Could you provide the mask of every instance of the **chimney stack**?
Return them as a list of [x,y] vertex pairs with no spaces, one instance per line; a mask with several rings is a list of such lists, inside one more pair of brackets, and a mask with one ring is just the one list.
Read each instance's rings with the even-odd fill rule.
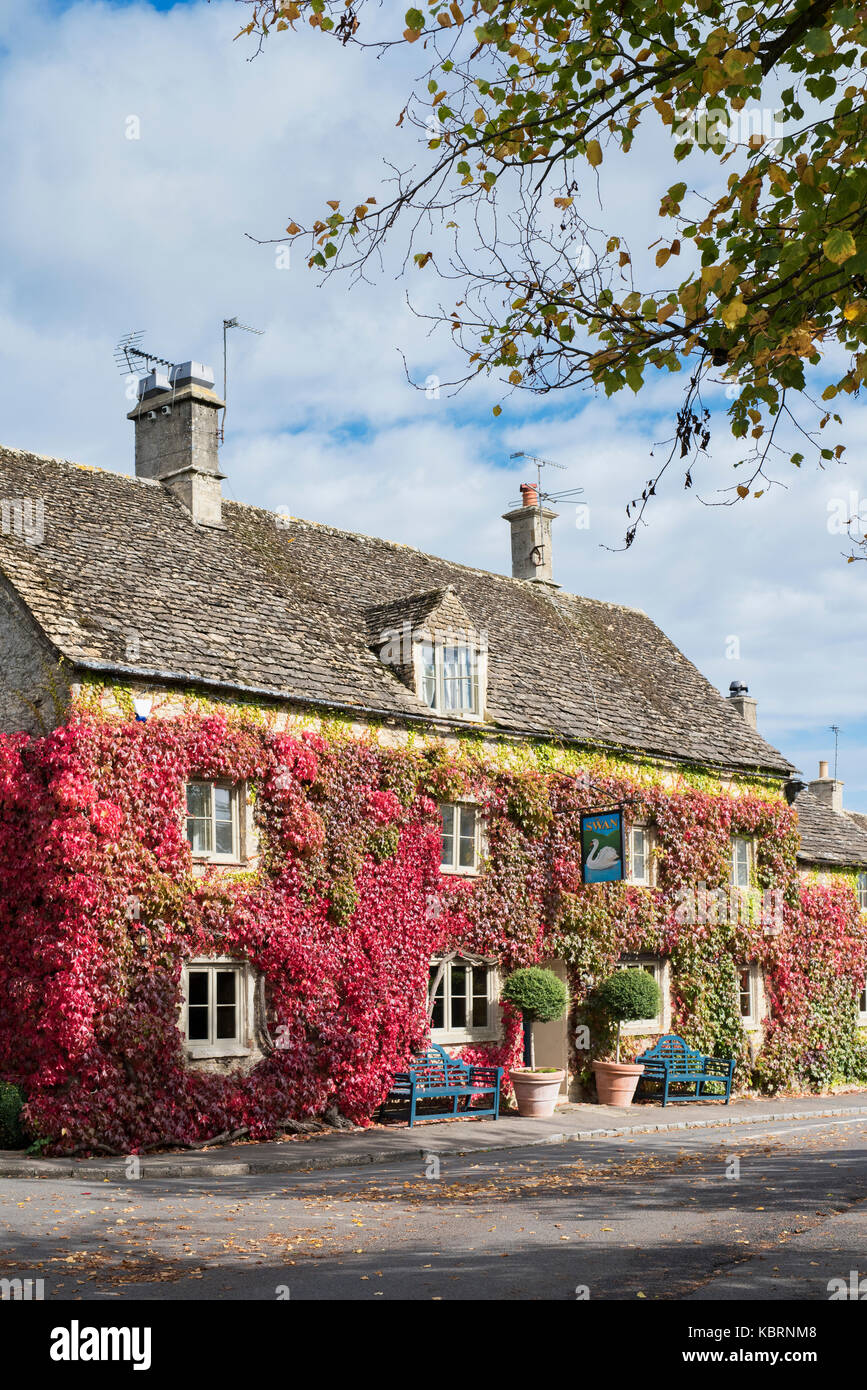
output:
[[552,558],[552,522],[559,514],[539,503],[537,486],[530,484],[521,484],[522,506],[505,514],[503,518],[510,523],[511,537],[512,577],[543,583],[554,588],[558,587],[553,581]]
[[127,416],[135,423],[135,476],[159,481],[181,502],[197,524],[218,527],[222,525],[221,474],[218,453],[218,414],[225,404],[214,392],[214,373],[210,367],[190,361],[167,370],[159,367],[139,382],[137,407]]
[[821,760],[819,764],[819,778],[808,783],[810,792],[832,810],[838,813],[843,813],[843,782],[834,778],[829,777],[827,760]]
[[750,727],[757,729],[757,700],[749,696],[747,684],[735,680],[730,683],[728,699],[738,713]]

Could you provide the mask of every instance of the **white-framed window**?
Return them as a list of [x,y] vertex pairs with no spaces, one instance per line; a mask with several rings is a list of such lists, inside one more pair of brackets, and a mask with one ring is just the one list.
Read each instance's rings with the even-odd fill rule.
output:
[[668,1005],[668,963],[661,958],[647,955],[622,957],[617,964],[617,970],[641,969],[650,974],[660,988],[661,998],[660,1009],[656,1017],[622,1023],[622,1034],[637,1034],[660,1033],[667,1031],[670,1011]]
[[182,975],[183,997],[181,1027],[189,1055],[193,1057],[221,1057],[244,1056],[254,1050],[250,1033],[253,1011],[254,974],[249,964],[226,957],[213,958],[200,958],[185,963]]
[[467,874],[478,873],[481,854],[481,819],[477,806],[465,803],[441,803],[440,810],[442,831],[441,868],[444,873]]
[[758,1028],[761,1016],[761,978],[758,964],[754,963],[737,967],[737,979],[738,1009],[742,1024],[747,1029]]
[[440,1044],[490,1040],[498,1037],[497,998],[497,972],[494,962],[459,956],[445,962],[436,959],[430,964],[429,987],[432,991],[431,1040]]
[[419,696],[432,710],[443,714],[477,718],[481,716],[483,703],[484,677],[486,666],[485,654],[473,642],[426,637],[418,645],[418,662],[417,675]]
[[218,781],[194,780],[186,783],[186,836],[194,857],[211,861],[239,862],[240,858],[240,817],[241,791],[240,786]]
[[858,1001],[858,1021],[861,1026],[867,1026],[867,977],[865,977],[860,995]]
[[654,846],[654,836],[651,827],[641,824],[630,827],[628,839],[629,863],[629,882],[650,887],[655,881]]
[[859,908],[863,911],[867,911],[867,872],[862,872],[857,873],[856,886],[856,894]]
[[731,885],[736,888],[749,888],[751,884],[751,874],[753,854],[753,844],[750,839],[743,837],[733,837],[731,852]]

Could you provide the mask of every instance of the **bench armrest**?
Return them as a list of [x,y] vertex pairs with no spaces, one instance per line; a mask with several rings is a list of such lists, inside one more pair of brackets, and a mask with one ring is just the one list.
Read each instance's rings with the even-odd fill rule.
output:
[[481,1064],[471,1064],[468,1068],[469,1080],[471,1084],[477,1081],[498,1081],[503,1073],[503,1068],[491,1065]]
[[706,1057],[702,1059],[705,1071],[717,1073],[723,1076],[727,1076],[734,1069],[735,1063],[735,1059],[730,1059],[714,1057]]

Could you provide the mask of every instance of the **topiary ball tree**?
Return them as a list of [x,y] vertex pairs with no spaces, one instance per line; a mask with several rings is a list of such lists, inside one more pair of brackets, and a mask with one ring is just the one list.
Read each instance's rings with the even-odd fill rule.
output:
[[661,991],[655,979],[646,971],[639,968],[618,971],[599,986],[597,996],[601,1005],[610,1018],[617,1022],[617,1039],[616,1062],[620,1062],[621,1023],[655,1017],[660,1010],[662,1002]]
[[534,1067],[534,1052],[532,1026],[534,1022],[546,1022],[556,1020],[562,1016],[569,1002],[568,991],[563,981],[551,970],[534,966],[517,969],[504,981],[500,996],[521,1012],[523,1017],[524,1039],[524,1066]]

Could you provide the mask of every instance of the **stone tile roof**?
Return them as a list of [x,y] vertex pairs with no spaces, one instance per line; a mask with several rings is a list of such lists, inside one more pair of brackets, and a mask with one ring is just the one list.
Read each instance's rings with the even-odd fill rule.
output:
[[[489,656],[488,723],[513,732],[627,749],[734,770],[789,774],[792,766],[750,727],[645,614],[637,610],[570,595],[454,563],[396,544],[300,520],[285,520],[259,508],[226,501],[223,530],[198,527],[160,484],[12,450],[0,450],[0,498],[38,498],[44,502],[44,541],[35,545],[14,534],[0,535],[0,571],[19,593],[54,646],[73,663],[112,671],[171,674],[183,680],[384,714],[431,718],[431,712],[370,649],[370,610],[387,604],[395,609],[450,586],[477,629],[487,631]],[[137,633],[139,651],[134,662],[127,655],[128,634]]]
[[855,813],[835,811],[804,787],[794,798],[792,803],[797,812],[801,842],[798,858],[804,863],[848,866],[867,865],[867,817],[859,816]]

